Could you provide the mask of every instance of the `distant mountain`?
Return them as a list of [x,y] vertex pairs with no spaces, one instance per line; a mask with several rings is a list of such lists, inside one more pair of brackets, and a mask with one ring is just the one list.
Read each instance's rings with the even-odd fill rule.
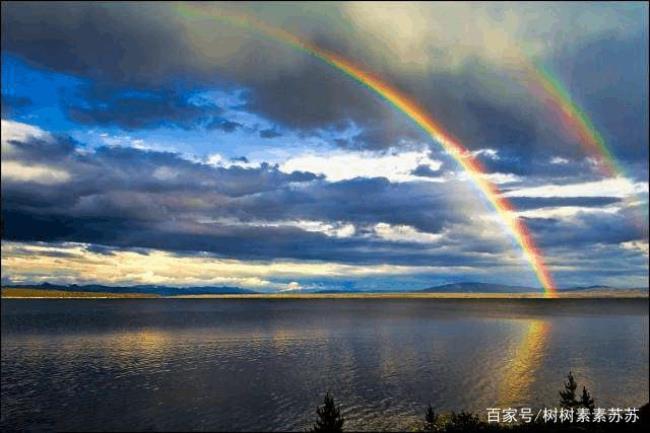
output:
[[118,286],[120,287],[100,285],[79,285],[75,284],[65,285],[61,285],[46,283],[41,284],[7,284],[7,286],[17,288],[27,288],[45,290],[78,291],[87,292],[120,293],[132,293],[153,294],[163,296],[194,295],[221,294],[253,294],[258,292],[237,287],[221,286],[176,287],[152,285]]
[[520,286],[514,286],[499,284],[472,282],[461,282],[436,286],[417,291],[417,292],[430,293],[514,293],[537,292],[540,290],[535,288]]
[[[540,289],[536,288],[521,286],[514,286],[501,284],[497,284],[473,282],[461,282],[459,283],[446,284],[415,291],[422,293],[517,293],[540,292]],[[561,289],[557,289],[561,292],[594,291],[599,291],[620,290],[616,288],[604,285],[592,285],[588,286],[578,286]]]
[[[13,284],[9,282],[3,282],[2,287],[49,290],[113,293],[134,293],[164,296],[195,295],[244,294],[255,294],[260,292],[242,288],[226,286],[211,286],[177,287],[153,285],[118,286],[96,285],[79,285],[75,284],[61,285],[48,283],[36,284]],[[310,289],[281,292],[288,294],[345,294],[354,293],[359,294],[388,293],[535,293],[541,290],[537,288],[500,284],[473,282],[460,282],[435,286],[419,290],[408,290],[388,291],[341,289]],[[591,285],[560,289],[561,292],[598,291],[615,291],[619,289],[603,285]],[[648,292],[647,288],[637,290]]]
[[603,285],[591,285],[589,286],[578,286],[570,288],[562,289],[562,291],[579,291],[586,290],[584,291],[593,290],[617,290],[614,288],[609,286]]
[[309,292],[309,293],[318,294],[337,294],[358,293],[367,293],[358,290],[338,289],[320,289],[322,290],[317,290]]

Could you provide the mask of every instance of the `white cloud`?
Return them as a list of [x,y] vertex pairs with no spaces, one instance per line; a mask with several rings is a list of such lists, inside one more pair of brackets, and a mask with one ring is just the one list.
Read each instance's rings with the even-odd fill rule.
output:
[[221,155],[217,153],[214,153],[207,156],[204,162],[215,167],[220,167],[229,168],[234,166],[238,167],[247,168],[258,168],[261,166],[260,162],[250,161],[246,160],[232,159],[225,158]]
[[323,175],[330,181],[334,182],[352,179],[358,177],[370,178],[377,177],[385,177],[392,182],[425,181],[442,181],[441,178],[418,177],[410,173],[421,165],[425,165],[435,172],[443,165],[440,161],[431,159],[426,150],[396,153],[357,152],[337,151],[326,153],[308,153],[291,158],[280,164],[280,170],[287,173],[298,171],[304,171]]
[[548,207],[521,211],[517,211],[516,214],[521,217],[536,218],[552,218],[563,219],[570,218],[578,214],[583,214],[587,213],[594,214],[613,214],[619,211],[620,207],[616,206],[612,206],[596,208],[592,207],[566,206],[561,207]]
[[486,149],[481,149],[474,151],[470,152],[473,157],[480,156],[482,155],[490,159],[495,160],[500,160],[500,158],[497,150],[489,148],[484,148]]
[[383,264],[358,266],[331,262],[291,261],[249,261],[218,258],[207,254],[183,255],[157,250],[147,250],[146,255],[139,252],[114,250],[110,255],[89,251],[86,244],[68,243],[56,245],[2,241],[2,275],[14,281],[81,283],[100,282],[113,285],[152,284],[184,286],[211,285],[233,285],[261,290],[281,290],[287,288],[287,284],[274,282],[275,278],[296,282],[303,278],[326,277],[357,277],[448,273],[469,271],[467,267],[404,266]]
[[65,183],[70,180],[71,176],[68,172],[62,169],[53,167],[43,164],[26,164],[12,159],[15,155],[15,149],[11,142],[24,142],[35,139],[51,142],[53,137],[48,133],[35,126],[9,120],[1,119],[1,151],[2,155],[1,170],[2,181],[25,182],[29,182],[46,185]]
[[406,225],[392,225],[385,223],[377,223],[374,228],[375,235],[384,240],[395,242],[431,243],[437,242],[443,238],[443,234],[436,234],[421,232],[413,227]]
[[554,157],[552,157],[549,162],[552,164],[557,165],[565,165],[569,163],[569,161],[568,159],[556,156]]
[[2,161],[1,166],[1,176],[3,181],[9,180],[16,182],[29,182],[46,185],[57,184],[68,182],[72,176],[67,171],[60,169],[38,164],[27,165],[14,161]]
[[308,220],[292,220],[270,221],[257,220],[247,221],[242,221],[235,219],[223,218],[217,219],[201,219],[199,222],[203,224],[215,224],[229,226],[260,227],[284,228],[297,228],[304,231],[321,233],[329,237],[345,238],[350,237],[355,235],[356,229],[353,224],[340,221],[331,222]]
[[504,173],[496,172],[494,173],[483,174],[482,176],[487,179],[492,183],[496,185],[513,183],[521,181],[520,177],[512,173]]
[[51,135],[37,127],[23,123],[2,119],[1,122],[1,149],[2,157],[5,158],[9,156],[13,153],[13,147],[11,144],[12,141],[23,142],[33,139],[38,139],[47,141],[51,141]]
[[356,232],[354,224],[339,222],[329,222],[300,220],[296,220],[294,221],[285,221],[274,223],[263,223],[259,224],[268,226],[273,225],[279,227],[295,227],[308,232],[315,232],[322,233],[330,237],[344,238],[353,236]]
[[215,153],[207,156],[206,161],[207,164],[215,166],[222,166],[222,165],[225,161],[221,155],[217,153]]
[[620,244],[622,248],[632,251],[637,251],[642,253],[646,256],[648,256],[650,250],[648,242],[644,241],[635,240],[631,241],[624,242]]
[[279,290],[282,291],[298,291],[302,290],[302,286],[297,282],[295,281],[291,281],[293,282],[288,283],[285,288]]
[[[522,180],[520,177],[512,173],[507,173],[496,172],[492,173],[484,173],[479,175],[485,179],[494,184],[499,185],[518,182]],[[460,171],[462,172],[457,172],[457,178],[463,181],[473,180],[471,176],[465,171]]]
[[507,197],[538,197],[542,198],[549,197],[614,197],[623,198],[639,194],[648,192],[648,183],[641,182],[633,183],[629,179],[622,177],[616,177],[597,181],[560,185],[551,184],[533,187],[515,189],[504,194]]

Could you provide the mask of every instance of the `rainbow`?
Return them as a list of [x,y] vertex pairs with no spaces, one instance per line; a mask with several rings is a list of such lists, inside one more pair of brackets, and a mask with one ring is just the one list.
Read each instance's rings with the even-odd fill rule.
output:
[[501,193],[496,185],[487,179],[486,171],[480,161],[473,157],[471,152],[429,116],[424,109],[409,97],[372,74],[363,70],[344,58],[301,39],[282,29],[274,27],[247,15],[221,11],[214,8],[206,8],[196,4],[175,3],[179,13],[188,18],[207,18],[249,29],[286,44],[296,49],[307,53],[357,81],[381,97],[409,118],[443,147],[465,171],[495,209],[515,240],[520,245],[525,257],[530,264],[547,297],[554,297],[557,290],[551,274],[548,269],[541,254],[525,224],[516,216],[514,207]]
[[[525,81],[531,93],[546,104],[550,111],[554,113],[569,133],[573,134],[585,152],[596,161],[596,166],[604,177],[629,179],[629,177],[623,168],[616,160],[613,154],[607,146],[603,137],[598,131],[587,114],[576,104],[558,78],[542,65],[533,61],[520,50],[519,51],[521,70],[525,77]],[[646,240],[648,236],[648,208],[646,203],[644,207],[639,208],[639,212],[632,213],[632,221]],[[636,194],[627,197],[622,201],[626,207],[637,207],[646,200]]]
[[567,128],[572,131],[585,151],[597,159],[600,170],[607,177],[625,176],[623,169],[619,166],[611,152],[607,147],[602,136],[597,130],[588,116],[573,100],[558,78],[551,74],[549,70],[531,61],[524,61],[523,66],[526,74],[533,79],[527,81],[531,92],[547,103],[550,109],[556,113]]

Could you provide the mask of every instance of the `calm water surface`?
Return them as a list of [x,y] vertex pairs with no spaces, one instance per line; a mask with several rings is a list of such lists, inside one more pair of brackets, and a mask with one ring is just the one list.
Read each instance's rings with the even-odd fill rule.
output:
[[466,409],[484,413],[486,407],[520,405],[538,407],[555,405],[563,378],[570,369],[592,392],[599,407],[640,405],[648,401],[648,300],[193,300],[6,300],[2,300],[1,397],[1,429],[47,430],[305,430],[314,419],[314,409],[329,389],[343,408],[348,430],[409,429],[421,418],[426,403],[441,410]]

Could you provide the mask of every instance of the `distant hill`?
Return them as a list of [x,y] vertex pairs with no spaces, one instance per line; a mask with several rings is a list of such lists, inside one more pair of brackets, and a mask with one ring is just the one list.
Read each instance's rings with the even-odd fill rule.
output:
[[[255,294],[260,293],[253,290],[227,286],[211,286],[177,287],[153,285],[118,286],[96,285],[60,285],[48,283],[36,284],[14,284],[3,282],[3,287],[10,288],[93,293],[130,294],[138,294],[162,296],[199,295],[244,294]],[[379,291],[375,290],[331,289],[311,289],[281,292],[287,294],[331,294],[347,294],[430,293],[540,293],[540,289],[531,287],[500,284],[473,282],[460,282],[435,286],[419,290]],[[589,286],[578,286],[558,290],[563,293],[580,293],[621,292],[625,290],[602,285],[593,285]],[[640,289],[627,289],[642,292],[648,292],[647,288]]]
[[578,286],[570,288],[562,289],[562,291],[585,291],[604,290],[617,290],[614,288],[609,286],[603,285],[592,285],[590,286]]
[[541,290],[523,286],[514,286],[499,284],[472,282],[462,282],[433,286],[416,292],[431,293],[515,293],[538,292]]
[[[474,282],[460,282],[435,286],[421,290],[415,292],[434,293],[521,293],[540,292],[540,289],[530,287]],[[592,285],[588,286],[581,286],[559,289],[560,292],[597,291],[614,291],[619,289],[604,285]]]
[[75,284],[67,285],[59,285],[47,283],[41,284],[7,284],[8,287],[17,288],[25,288],[41,290],[52,290],[95,293],[113,293],[117,294],[126,293],[137,293],[164,296],[193,295],[226,294],[253,294],[258,292],[237,287],[221,286],[176,287],[152,285],[119,286],[93,285],[79,285]]
[[335,289],[334,289],[321,289],[323,290],[318,290],[307,292],[304,293],[323,294],[336,294],[357,293],[366,293],[358,290]]

